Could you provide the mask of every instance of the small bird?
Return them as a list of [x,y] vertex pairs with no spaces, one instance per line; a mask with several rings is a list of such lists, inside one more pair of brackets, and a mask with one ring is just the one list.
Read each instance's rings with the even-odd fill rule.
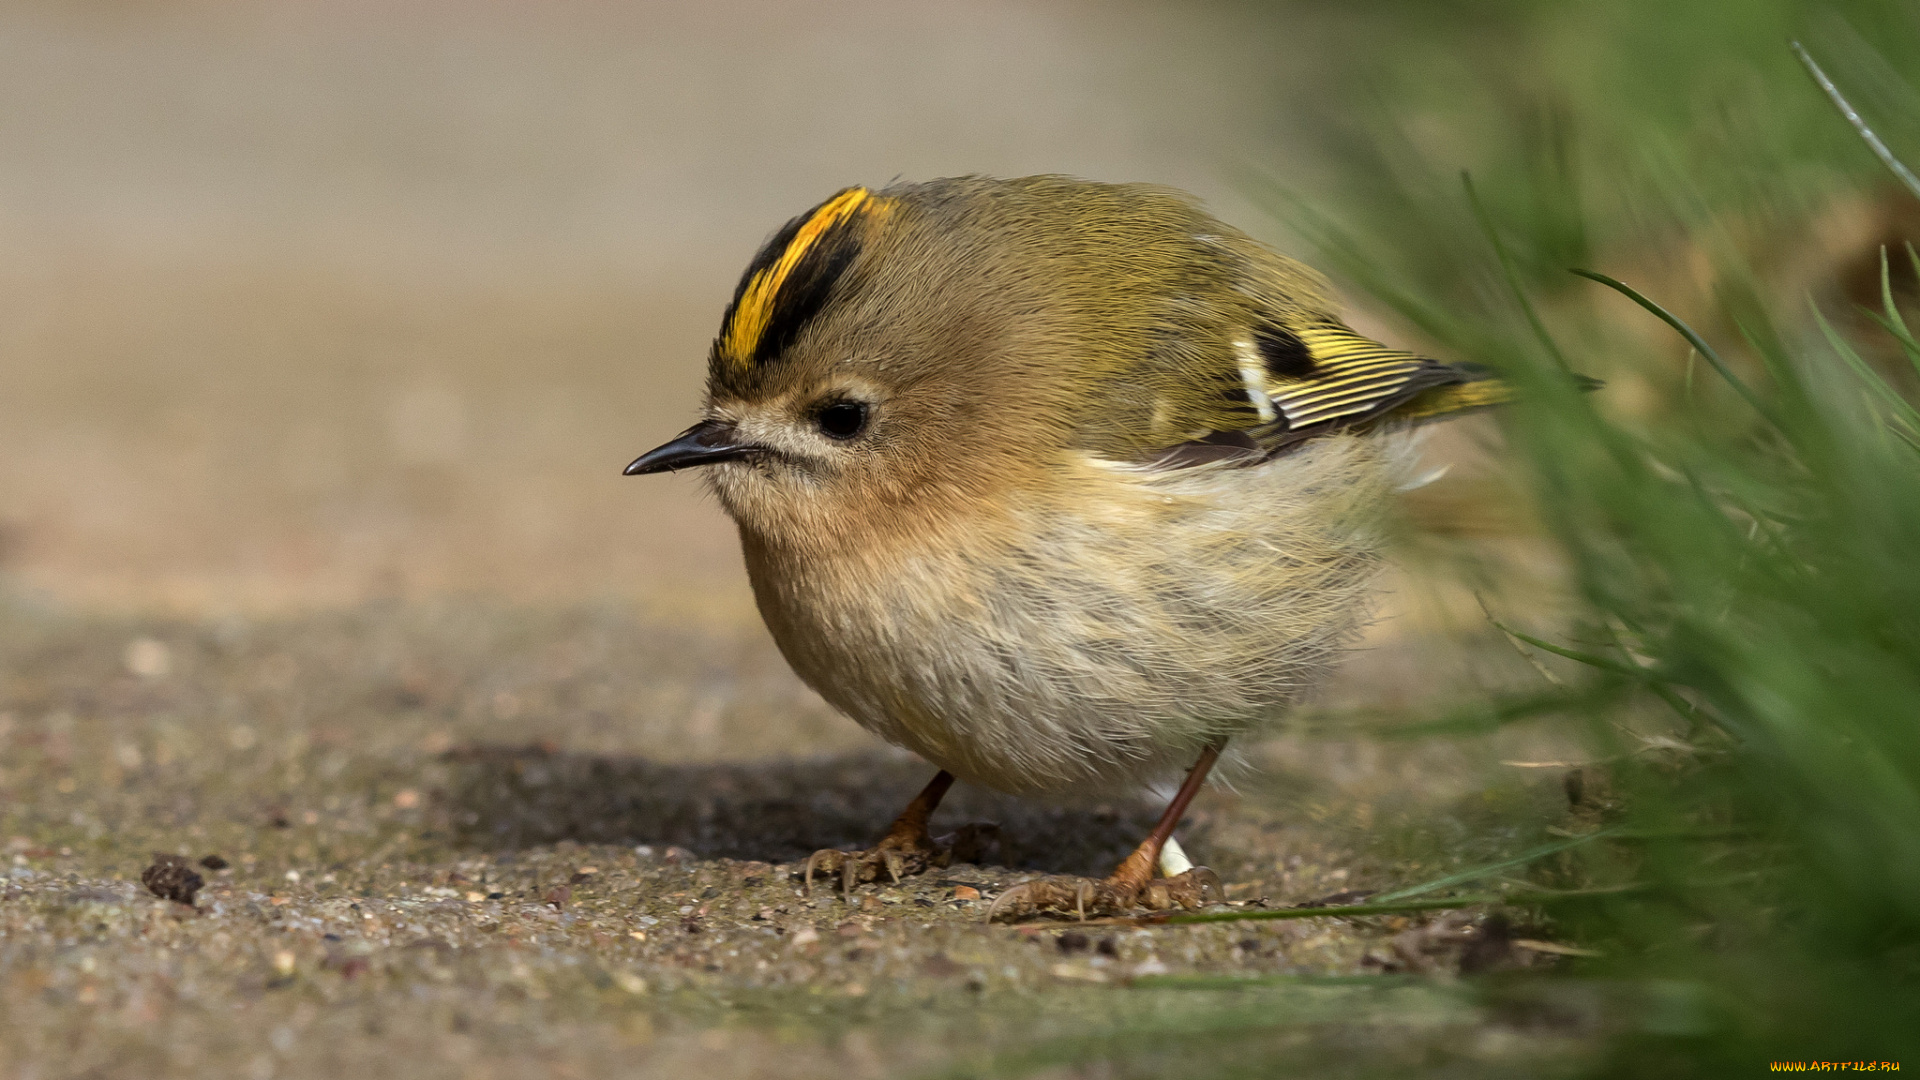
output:
[[1111,794],[1186,777],[1151,835],[1105,880],[1045,877],[1002,892],[988,918],[1197,907],[1220,894],[1214,873],[1188,863],[1171,834],[1231,738],[1275,722],[1326,674],[1368,619],[1370,586],[1382,552],[1382,513],[1413,468],[1404,428],[1507,400],[1510,388],[1480,371],[1384,347],[1342,323],[1318,274],[1205,213],[1188,195],[1162,188],[1039,176],[1014,179],[967,177],[842,190],[773,234],[745,270],[711,349],[704,419],[625,468],[632,476],[699,466],[738,527],[758,610],[794,671],[846,716],[941,769],[873,849],[818,852],[806,866],[853,885],[941,866],[968,837],[933,839],[927,820],[955,778],[1016,794],[1051,797]]

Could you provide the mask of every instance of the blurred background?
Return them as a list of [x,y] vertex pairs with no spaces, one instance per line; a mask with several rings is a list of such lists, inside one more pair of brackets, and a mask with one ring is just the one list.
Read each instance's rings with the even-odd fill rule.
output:
[[1233,163],[1288,145],[1286,103],[1313,75],[1299,22],[1237,5],[949,3],[198,4],[12,3],[0,7],[0,570],[10,587],[89,609],[252,613],[466,590],[546,602],[612,597],[741,615],[748,604],[730,530],[690,477],[623,482],[618,469],[695,415],[707,344],[742,266],[774,227],[840,186],[965,173],[1059,172],[1184,186],[1245,228],[1274,231],[1230,179]]

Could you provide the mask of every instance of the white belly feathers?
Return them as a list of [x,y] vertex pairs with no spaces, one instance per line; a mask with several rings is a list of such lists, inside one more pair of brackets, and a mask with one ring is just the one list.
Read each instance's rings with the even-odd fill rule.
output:
[[1089,795],[1137,788],[1185,770],[1207,743],[1275,720],[1319,680],[1366,620],[1366,591],[1378,560],[1379,532],[1372,515],[1393,485],[1392,448],[1374,440],[1345,436],[1321,440],[1272,465],[1155,471],[1085,459],[1071,479],[1087,499],[1047,499],[1051,512],[1012,507],[1012,538],[994,541],[1005,556],[985,561],[958,555],[909,557],[902,571],[856,589],[810,589],[807,574],[788,573],[778,590],[756,569],[754,586],[777,641],[801,677],[863,726],[972,782],[1015,793]]

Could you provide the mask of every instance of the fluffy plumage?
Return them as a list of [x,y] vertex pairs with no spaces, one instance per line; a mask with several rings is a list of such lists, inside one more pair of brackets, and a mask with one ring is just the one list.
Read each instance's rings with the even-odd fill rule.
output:
[[1054,794],[1101,791],[1163,778],[1191,764],[1203,748],[1282,715],[1324,672],[1362,623],[1379,544],[1376,518],[1399,474],[1382,428],[1498,401],[1505,391],[1479,373],[1370,343],[1339,322],[1321,278],[1163,189],[1037,177],[1014,180],[964,178],[843,192],[775,234],[743,278],[713,350],[706,421],[629,471],[711,462],[712,487],[739,526],[755,593],[770,630],[798,674],[859,723],[965,779],[1009,791]]
[[1391,475],[1378,443],[1349,436],[1326,439],[1276,464],[1239,468],[1221,462],[1170,471],[1114,464],[1084,453],[1055,465],[1059,487],[1004,491],[987,515],[924,522],[911,541],[823,558],[810,546],[742,525],[748,567],[765,621],[796,671],[834,705],[877,734],[966,779],[1007,791],[1055,796],[1101,794],[1179,775],[1205,747],[1280,715],[1322,676],[1363,620],[1377,541],[1373,522]]

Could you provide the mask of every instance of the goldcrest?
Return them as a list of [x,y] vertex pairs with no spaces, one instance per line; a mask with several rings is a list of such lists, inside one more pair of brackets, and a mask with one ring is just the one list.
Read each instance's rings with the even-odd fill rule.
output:
[[1409,471],[1406,426],[1505,400],[1508,388],[1478,371],[1386,348],[1342,323],[1322,278],[1163,188],[1038,176],[1009,180],[969,177],[842,191],[777,231],[746,268],[712,347],[704,419],[627,467],[629,475],[699,466],[738,527],[757,604],[779,648],[806,683],[861,725],[943,770],[877,847],[861,853],[823,852],[808,864],[849,885],[935,866],[979,838],[933,841],[925,821],[953,778],[1013,793],[1055,797],[1130,791],[1189,772],[1163,826],[1106,882],[1048,879],[1003,894],[995,913],[1103,912],[1204,902],[1216,884],[1168,843],[1181,812],[1228,740],[1282,718],[1327,672],[1364,624],[1382,545],[1381,513]]

